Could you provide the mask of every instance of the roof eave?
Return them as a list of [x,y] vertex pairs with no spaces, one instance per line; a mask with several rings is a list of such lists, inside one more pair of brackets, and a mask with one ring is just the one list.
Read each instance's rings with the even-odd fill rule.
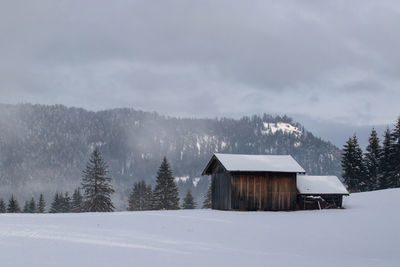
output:
[[343,195],[348,196],[351,194],[347,193],[312,193],[306,192],[308,193],[303,193],[299,192],[298,195]]
[[294,171],[283,171],[267,170],[262,170],[258,171],[254,170],[228,170],[226,171],[233,172],[248,172],[263,173],[267,172],[284,173],[291,173],[302,174],[306,174],[305,170],[304,172]]
[[211,174],[208,169],[209,169],[211,164],[212,164],[214,160],[217,160],[217,158],[215,154],[213,154],[213,155],[206,166],[201,175],[209,175]]

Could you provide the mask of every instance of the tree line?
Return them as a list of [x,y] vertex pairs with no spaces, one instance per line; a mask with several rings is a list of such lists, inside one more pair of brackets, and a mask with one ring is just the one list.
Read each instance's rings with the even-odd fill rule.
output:
[[22,212],[27,213],[44,213],[45,211],[45,202],[43,196],[43,194],[40,194],[40,197],[37,203],[36,202],[33,197],[32,197],[30,201],[26,201],[24,206],[22,210],[21,209],[19,203],[16,198],[12,194],[6,206],[4,199],[0,199],[0,213],[18,213]]
[[[179,206],[179,193],[167,160],[165,156],[157,173],[156,184],[153,191],[151,184],[145,184],[145,181],[136,182],[133,186],[132,190],[129,196],[128,205],[128,211],[153,210],[166,210],[187,209],[194,209],[198,207],[190,190],[188,190],[184,198],[181,206]],[[211,208],[211,188],[210,186],[203,204],[203,208]]]
[[392,132],[388,127],[383,136],[383,140],[382,145],[375,129],[373,128],[369,137],[369,141],[365,154],[360,147],[356,135],[350,137],[343,147],[342,161],[341,162],[343,170],[342,177],[350,192],[358,192],[392,188],[400,187],[400,117],[399,117]]
[[[48,213],[90,212],[112,212],[115,208],[111,199],[111,195],[115,192],[108,176],[108,166],[102,157],[100,150],[97,147],[93,152],[83,172],[81,186],[75,189],[71,197],[69,193],[56,192]],[[195,209],[197,206],[195,200],[190,190],[188,190],[181,206],[179,204],[179,192],[166,157],[165,156],[157,173],[156,185],[153,190],[151,185],[141,181],[134,184],[128,200],[128,211],[149,210],[160,210]],[[4,200],[0,198],[0,213],[17,213],[21,212],[28,213],[44,213],[46,206],[43,195],[41,193],[38,202],[32,197],[30,201],[26,201],[22,211],[18,202],[12,194],[7,206]],[[211,191],[209,189],[203,204],[203,208],[211,208]]]

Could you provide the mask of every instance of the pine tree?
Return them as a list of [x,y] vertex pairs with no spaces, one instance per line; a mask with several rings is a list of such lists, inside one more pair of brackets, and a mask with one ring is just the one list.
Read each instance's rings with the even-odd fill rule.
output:
[[380,164],[379,185],[379,189],[383,189],[392,188],[396,185],[394,185],[394,181],[392,178],[392,166],[393,166],[391,162],[391,147],[392,149],[391,140],[391,136],[389,128],[387,128],[384,135],[383,145],[380,160]]
[[53,203],[52,201],[51,207],[49,212],[52,213],[57,213],[61,212],[62,195],[57,192],[56,191],[54,198]]
[[211,193],[212,186],[210,182],[210,184],[206,194],[203,204],[203,208],[207,209],[211,209],[212,207],[212,191]]
[[23,213],[29,213],[29,201],[25,201],[25,203],[23,209]]
[[344,146],[342,156],[342,164],[343,172],[342,176],[350,192],[358,192],[363,191],[367,189],[366,172],[365,167],[363,163],[363,153],[361,149],[358,144],[357,138],[354,134],[353,138],[349,138],[349,139]]
[[6,205],[4,200],[0,198],[0,213],[6,213]]
[[169,164],[165,156],[157,173],[156,185],[153,193],[154,195],[154,201],[155,209],[163,209],[167,210],[174,209],[179,209],[179,194],[178,189],[174,181],[174,177],[172,175]]
[[17,200],[15,199],[13,195],[12,195],[10,199],[8,204],[7,211],[9,213],[19,213],[21,211]]
[[74,192],[72,197],[71,210],[73,212],[77,213],[82,211],[82,202],[83,198],[81,194],[80,188],[76,188]]
[[193,196],[190,189],[189,189],[184,199],[183,200],[182,209],[195,209],[197,205],[196,204]]
[[132,189],[132,191],[129,197],[128,205],[128,209],[129,211],[150,210],[152,209],[152,204],[153,200],[152,191],[151,185],[146,185],[145,181],[142,181],[135,183]]
[[379,139],[377,136],[377,132],[373,128],[371,134],[369,138],[369,143],[367,147],[366,146],[366,151],[364,159],[364,164],[366,168],[366,176],[367,186],[368,190],[375,190],[379,188],[379,170],[380,158],[382,153],[382,149],[379,143]]
[[38,203],[37,204],[37,211],[35,212],[40,213],[44,213],[45,211],[45,206],[46,206],[43,195],[41,192]]
[[32,197],[30,202],[29,203],[28,212],[31,213],[35,213],[36,211],[36,204],[34,198]]
[[393,187],[400,187],[400,117],[399,117],[395,126],[390,136],[391,139],[390,152],[391,174],[390,172],[391,178],[392,180],[393,178]]
[[111,184],[111,178],[107,178],[107,165],[103,159],[100,152],[97,147],[93,152],[87,165],[85,170],[83,171],[82,188],[84,190],[83,201],[83,210],[87,212],[110,212],[114,210],[114,206],[111,199],[111,194],[115,192]]

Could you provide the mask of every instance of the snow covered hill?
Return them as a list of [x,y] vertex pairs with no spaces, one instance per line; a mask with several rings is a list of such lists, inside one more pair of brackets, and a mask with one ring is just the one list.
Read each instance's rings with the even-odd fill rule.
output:
[[144,180],[154,186],[156,173],[163,157],[167,157],[174,175],[181,178],[178,182],[181,199],[185,196],[187,190],[191,190],[197,202],[201,204],[209,184],[209,177],[201,177],[202,172],[213,153],[292,155],[310,175],[341,175],[341,150],[330,143],[318,138],[288,117],[264,115],[231,119],[227,118],[213,119],[188,119],[161,116],[155,113],[139,111],[132,109],[116,109],[94,112],[78,108],[69,108],[59,105],[50,106],[25,104],[15,105],[0,104],[0,189],[0,196],[4,199],[9,199],[12,193],[22,203],[32,197],[38,198],[42,192],[47,202],[52,201],[55,193],[67,191],[71,194],[81,184],[82,171],[94,147],[100,147],[109,169],[116,192],[113,197],[114,204],[120,210],[125,210],[129,193],[134,182]]
[[400,202],[400,188],[366,193],[353,194],[345,200],[345,210],[334,210],[283,212],[228,212],[209,210],[199,210],[128,212],[88,214],[5,214],[0,216],[0,266],[399,266],[400,258],[400,214],[398,206]]

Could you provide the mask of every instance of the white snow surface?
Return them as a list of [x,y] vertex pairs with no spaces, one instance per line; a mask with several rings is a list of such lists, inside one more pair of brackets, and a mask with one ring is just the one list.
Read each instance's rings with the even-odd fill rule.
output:
[[181,182],[186,183],[189,179],[191,177],[187,176],[183,176],[181,177],[174,177],[175,184],[176,183]]
[[197,186],[201,179],[200,177],[196,177],[192,180],[194,181],[192,182],[194,187],[198,187]]
[[264,122],[263,125],[265,130],[262,130],[262,133],[265,134],[274,134],[278,131],[281,131],[282,133],[289,134],[293,134],[297,136],[298,136],[302,135],[302,131],[298,128],[288,123],[283,122],[271,123]]
[[297,188],[300,193],[305,194],[350,194],[345,187],[341,182],[337,176],[319,176],[301,175],[297,175]]
[[224,154],[216,153],[214,154],[226,169],[228,171],[260,171],[283,172],[295,172],[304,173],[305,171],[297,162],[292,156],[288,155],[255,155],[233,154]]
[[400,189],[392,189],[365,193],[357,193],[345,198],[345,209],[284,212],[238,212],[207,210],[152,211],[136,212],[70,214],[0,214],[0,262],[3,267],[16,266],[99,266],[229,266],[399,266],[400,258],[400,213],[398,207],[400,200]]

